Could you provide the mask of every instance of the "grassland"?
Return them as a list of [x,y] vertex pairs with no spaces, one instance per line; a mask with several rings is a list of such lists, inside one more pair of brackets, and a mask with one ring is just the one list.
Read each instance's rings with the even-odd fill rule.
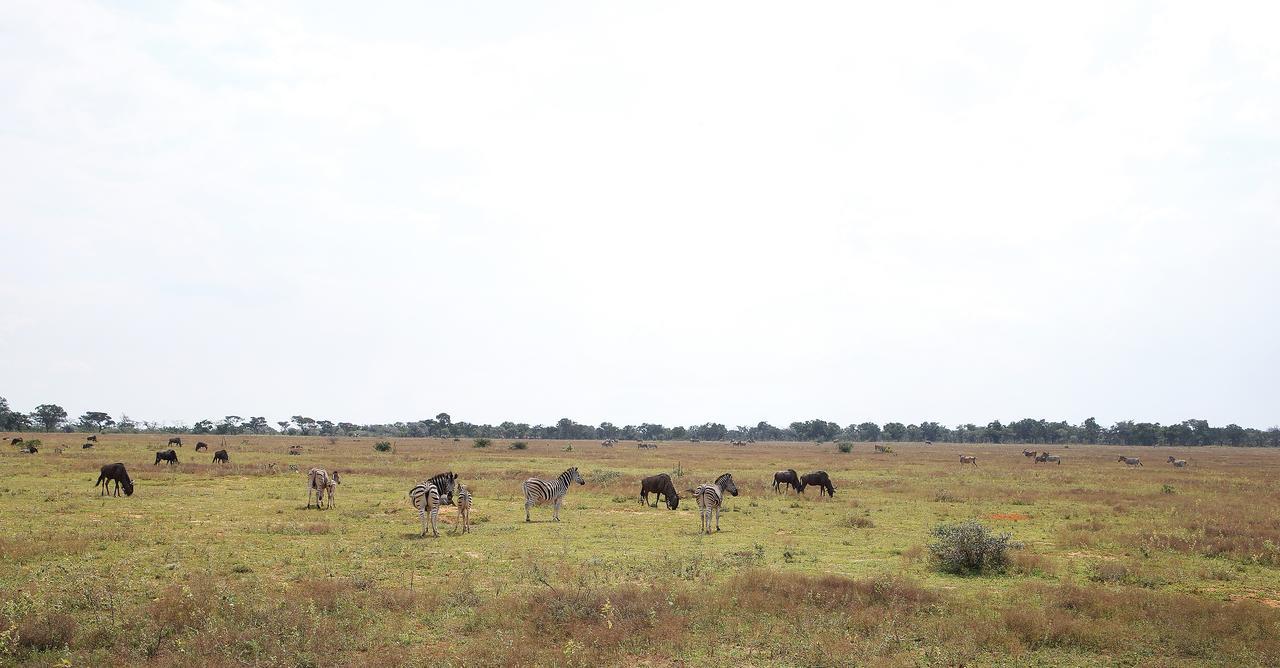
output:
[[[392,453],[375,452],[373,439],[228,437],[231,465],[217,466],[186,437],[179,467],[151,464],[166,439],[152,435],[104,435],[95,450],[81,450],[79,435],[45,434],[40,454],[0,453],[0,661],[7,664],[304,665],[421,665],[433,659],[453,665],[673,665],[705,660],[746,665],[1279,665],[1280,645],[1280,452],[1214,448],[1183,450],[1074,446],[1062,450],[1064,465],[1032,464],[1017,445],[959,446],[897,444],[895,454],[874,454],[866,443],[843,455],[831,444],[662,443],[658,450],[639,450],[630,442],[606,450],[595,442],[530,441],[528,450],[510,450],[504,440],[479,450],[468,440],[398,439]],[[974,518],[1025,543],[1006,574],[962,577],[939,573],[927,559],[928,530],[939,523]],[[728,500],[718,535],[700,536],[696,508],[686,502],[676,511],[638,505],[638,478],[675,471],[680,490],[732,471],[742,494]],[[425,539],[405,495],[412,483],[447,468],[459,473],[476,496],[472,534],[452,534],[453,509],[443,511],[443,536]],[[543,507],[525,524],[519,482],[532,475],[548,477],[578,465],[588,484],[572,488],[558,524]],[[768,483],[779,468],[829,471],[838,489],[835,499],[774,493]],[[335,510],[306,509],[303,476],[286,470],[290,463],[342,471]],[[92,486],[100,464],[125,461],[138,487],[133,498],[100,497]],[[1142,455],[1145,466],[1134,470],[1115,461],[1119,453]],[[1191,460],[1188,470],[1161,463],[1170,454]],[[958,466],[960,451],[978,455],[978,467]],[[285,455],[289,444],[303,444],[303,456]]]

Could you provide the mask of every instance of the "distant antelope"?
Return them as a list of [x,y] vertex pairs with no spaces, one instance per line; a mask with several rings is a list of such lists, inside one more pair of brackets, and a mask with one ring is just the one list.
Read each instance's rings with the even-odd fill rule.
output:
[[977,468],[976,456],[968,455],[960,455],[959,457],[961,465],[967,464],[972,464]]
[[1117,461],[1125,463],[1131,467],[1138,466],[1142,466],[1140,459],[1136,457],[1131,457],[1119,456]]
[[1176,459],[1172,456],[1168,456],[1168,463],[1172,464],[1175,467],[1180,468],[1185,468],[1188,464],[1187,460],[1181,459]]

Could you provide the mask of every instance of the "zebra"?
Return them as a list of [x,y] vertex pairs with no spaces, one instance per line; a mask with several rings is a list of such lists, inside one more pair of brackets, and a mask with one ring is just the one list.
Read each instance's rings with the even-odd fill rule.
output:
[[526,522],[531,522],[530,513],[530,508],[535,505],[540,505],[549,502],[553,504],[553,521],[559,521],[559,510],[568,492],[571,483],[575,482],[581,485],[586,483],[578,471],[577,467],[570,467],[555,479],[550,481],[537,478],[531,478],[524,481],[523,486],[525,494]]
[[1142,466],[1140,459],[1135,457],[1131,457],[1119,456],[1117,461],[1125,463],[1130,467],[1137,466]]
[[335,470],[333,477],[330,478],[327,483],[326,488],[328,508],[333,508],[336,494],[336,488],[340,481],[337,473]]
[[[311,499],[313,492],[316,497],[316,508],[323,508],[322,503],[323,503],[324,495],[329,488],[331,475],[324,469],[320,468],[311,468],[307,474],[308,482],[308,503],[307,507],[311,508]],[[336,482],[340,482],[338,473],[336,470],[332,475],[332,480]]]
[[1172,464],[1175,467],[1180,468],[1185,468],[1188,464],[1187,460],[1177,459],[1172,456],[1168,456],[1168,463]]
[[444,499],[444,505],[452,504],[457,475],[452,472],[444,472],[414,486],[408,494],[412,504],[418,511],[423,524],[422,535],[426,535],[428,527],[428,513],[430,518],[430,526],[433,536],[438,537],[437,522],[439,508],[442,504],[442,495]]
[[977,468],[976,456],[962,454],[959,456],[960,464],[963,465],[967,463],[972,464]]
[[738,496],[738,490],[730,473],[725,473],[717,478],[714,484],[703,484],[693,490],[693,494],[701,510],[702,532],[711,534],[712,516],[714,512],[715,519],[715,530],[719,532],[718,520],[724,492],[727,491],[734,496]]
[[[456,504],[462,533],[468,533],[470,524],[469,517],[472,502],[472,496],[469,490],[463,485],[458,485],[457,489]],[[455,523],[455,532],[459,525]]]

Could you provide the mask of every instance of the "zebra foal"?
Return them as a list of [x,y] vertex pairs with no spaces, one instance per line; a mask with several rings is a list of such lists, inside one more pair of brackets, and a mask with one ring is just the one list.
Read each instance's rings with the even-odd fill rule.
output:
[[335,483],[340,482],[339,473],[335,470],[331,476],[325,469],[319,468],[311,468],[307,474],[308,490],[307,508],[311,508],[311,499],[313,494],[315,495],[317,508],[323,508],[324,495],[329,491],[331,483]]
[[455,532],[460,525],[462,533],[468,533],[470,523],[469,516],[472,505],[472,495],[465,485],[458,485],[456,497],[456,506],[458,510],[459,523],[455,525]]
[[531,522],[530,508],[535,505],[541,505],[547,503],[553,503],[553,520],[559,522],[559,511],[564,499],[567,494],[571,483],[575,482],[581,485],[586,483],[579,473],[577,467],[571,467],[565,471],[553,480],[545,480],[537,478],[527,479],[523,484],[525,495],[526,522]]

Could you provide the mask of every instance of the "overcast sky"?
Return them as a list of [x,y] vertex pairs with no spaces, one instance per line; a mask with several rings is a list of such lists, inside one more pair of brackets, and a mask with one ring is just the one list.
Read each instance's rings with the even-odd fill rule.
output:
[[561,3],[135,2],[114,4],[7,0],[0,10],[0,393],[21,411],[45,402],[166,422],[255,415],[377,422],[422,418],[444,411],[469,422],[525,421],[786,423],[798,419],[964,423],[1014,418],[1178,421],[1190,417],[1268,428],[1280,419],[1280,3],[1059,3]]

